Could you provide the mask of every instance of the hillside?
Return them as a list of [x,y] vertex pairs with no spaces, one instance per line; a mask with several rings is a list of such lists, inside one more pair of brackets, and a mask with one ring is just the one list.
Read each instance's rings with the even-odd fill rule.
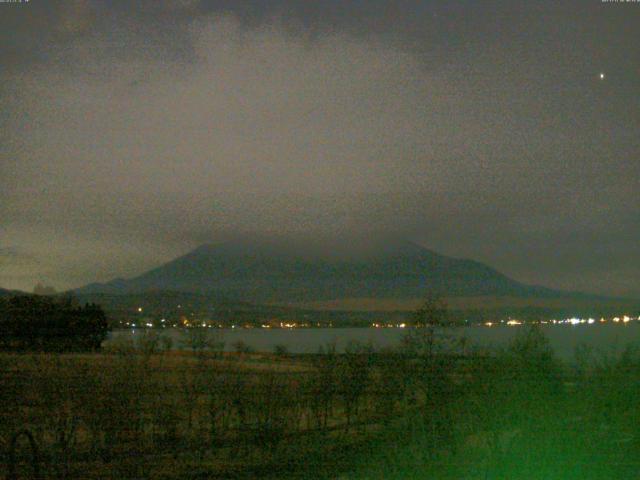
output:
[[102,284],[92,284],[77,290],[77,294],[129,294],[158,290],[202,293],[228,299],[258,303],[282,303],[329,300],[344,298],[395,298],[399,299],[422,298],[430,294],[452,297],[495,296],[526,297],[555,297],[567,294],[542,287],[525,285],[502,274],[493,268],[475,261],[444,256],[411,242],[393,242],[356,254],[341,251],[312,249],[290,241],[261,239],[226,242],[216,245],[204,245],[176,259],[131,279],[118,279]]
[[0,298],[6,297],[10,297],[18,295],[25,295],[26,293],[21,291],[15,290],[10,290],[2,288],[0,288]]

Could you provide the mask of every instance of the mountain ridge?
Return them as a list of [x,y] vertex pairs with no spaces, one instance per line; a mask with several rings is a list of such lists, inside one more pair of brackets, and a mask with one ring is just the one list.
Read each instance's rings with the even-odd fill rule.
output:
[[177,258],[130,279],[118,278],[106,283],[93,283],[74,291],[79,294],[104,293],[136,293],[155,290],[168,290],[215,294],[225,298],[254,302],[280,302],[326,300],[353,297],[379,297],[412,298],[430,295],[451,296],[509,295],[518,297],[539,296],[563,296],[577,294],[523,283],[506,276],[494,268],[475,260],[445,256],[411,241],[396,241],[379,244],[349,245],[342,249],[315,245],[309,247],[289,240],[273,239],[244,239],[240,240],[204,244]]

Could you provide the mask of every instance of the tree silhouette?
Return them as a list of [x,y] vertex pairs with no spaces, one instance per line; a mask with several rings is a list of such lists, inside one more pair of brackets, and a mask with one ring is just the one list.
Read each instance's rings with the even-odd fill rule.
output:
[[100,306],[93,304],[81,306],[71,297],[58,298],[33,295],[19,295],[5,299],[0,299],[0,348],[12,350],[75,351],[98,350],[106,337],[108,330],[106,315]]

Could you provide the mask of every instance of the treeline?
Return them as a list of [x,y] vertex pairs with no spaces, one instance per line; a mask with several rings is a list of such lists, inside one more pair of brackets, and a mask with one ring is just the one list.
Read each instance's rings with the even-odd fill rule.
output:
[[581,306],[559,308],[555,307],[540,307],[534,306],[512,307],[463,309],[451,310],[451,316],[469,324],[479,324],[489,321],[494,322],[512,318],[527,322],[549,321],[553,319],[562,320],[569,318],[610,318],[624,314],[628,314],[635,317],[640,314],[638,306],[633,307],[614,305],[601,305],[593,307],[579,307]]
[[20,295],[7,298],[0,298],[0,349],[20,351],[36,350],[41,351],[85,351],[98,350],[106,337],[108,328],[106,316],[100,306],[93,304],[80,305],[71,297],[55,297],[32,295]]
[[522,328],[510,345],[487,356],[469,355],[462,368],[454,368],[446,381],[456,389],[454,395],[444,395],[437,390],[431,390],[439,409],[419,408],[414,415],[404,415],[395,427],[388,430],[368,448],[380,451],[375,455],[364,455],[348,477],[353,480],[376,478],[424,478],[445,479],[463,478],[528,479],[567,478],[589,480],[609,478],[636,478],[640,469],[640,404],[635,400],[640,394],[640,349],[636,347],[600,352],[584,346],[578,347],[573,362],[563,363],[557,359],[543,334],[536,326]]

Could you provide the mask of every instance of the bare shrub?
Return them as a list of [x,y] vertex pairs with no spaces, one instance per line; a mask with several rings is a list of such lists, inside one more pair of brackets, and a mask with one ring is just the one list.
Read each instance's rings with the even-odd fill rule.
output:
[[235,352],[241,354],[248,354],[253,352],[254,351],[253,347],[252,347],[242,340],[238,340],[232,344],[233,347]]
[[352,341],[345,347],[345,353],[341,356],[338,365],[336,378],[337,382],[337,389],[342,400],[348,429],[353,419],[358,413],[360,402],[370,381],[370,373],[372,362],[373,348],[369,345],[365,345]]
[[221,331],[202,326],[194,326],[182,329],[182,338],[180,343],[182,347],[192,350],[193,353],[202,356],[208,349],[217,352],[224,350],[224,343]]

